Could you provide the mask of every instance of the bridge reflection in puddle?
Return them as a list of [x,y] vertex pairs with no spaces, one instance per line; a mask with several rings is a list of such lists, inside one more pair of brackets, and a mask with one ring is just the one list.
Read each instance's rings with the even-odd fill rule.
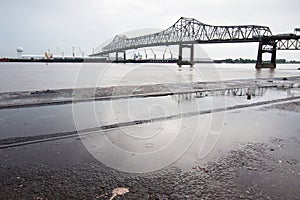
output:
[[[257,103],[292,97],[300,97],[300,88],[240,88],[181,94],[155,97],[122,99],[110,101],[101,101],[78,103],[74,104],[72,109],[70,104],[65,105],[18,109],[0,110],[1,122],[0,138],[32,136],[40,136],[55,133],[64,133],[64,131],[74,131],[76,126],[83,143],[88,150],[97,158],[109,166],[125,171],[131,170],[137,172],[143,172],[159,169],[175,161],[187,151],[192,143],[196,143],[196,151],[192,152],[193,157],[202,158],[206,156],[215,145],[225,125],[233,112],[226,112],[229,107],[236,109]],[[250,93],[251,100],[246,99]]]
[[[124,171],[131,172],[147,172],[160,169],[169,165],[178,160],[184,153],[187,157],[190,165],[192,159],[199,158],[205,158],[215,146],[222,132],[223,127],[226,123],[226,110],[221,109],[233,106],[252,104],[256,102],[269,101],[276,99],[287,98],[293,96],[300,96],[300,90],[297,88],[284,89],[268,88],[241,88],[193,93],[166,96],[162,97],[128,99],[118,100],[110,102],[96,102],[95,110],[102,112],[97,115],[99,124],[120,124],[112,129],[95,131],[89,137],[83,136],[83,142],[89,151],[99,160],[108,166]],[[135,121],[136,124],[125,124],[130,121]],[[110,108],[106,105],[111,102]],[[248,95],[252,95],[249,101]],[[102,108],[108,108],[105,112]]]
[[[122,99],[111,101],[101,101],[77,103],[73,106],[74,111],[71,104],[30,108],[2,110],[0,112],[1,119],[0,120],[1,127],[0,134],[0,138],[39,135],[59,132],[70,131],[74,131],[74,113],[76,118],[81,123],[77,123],[84,129],[87,128],[98,127],[106,125],[130,122],[137,120],[149,120],[158,118],[162,119],[167,116],[178,115],[198,111],[210,110],[214,108],[223,108],[227,106],[239,105],[243,104],[245,105],[261,101],[265,101],[295,96],[299,96],[299,89],[295,88],[288,89],[262,88],[251,89],[247,88],[235,88],[237,89],[203,92],[155,97],[143,98]],[[251,100],[247,100],[246,94],[251,91]]]
[[300,96],[300,92],[298,88],[279,89],[273,88],[260,87],[258,88],[239,88],[220,90],[171,95],[155,97],[121,99],[109,101],[97,101],[93,103],[78,103],[73,106],[73,116],[78,130],[94,127],[100,127],[111,128],[130,125],[147,123],[157,121],[161,121],[190,116],[191,115],[197,115],[224,110],[229,107],[249,105],[261,102],[265,102],[280,99]]

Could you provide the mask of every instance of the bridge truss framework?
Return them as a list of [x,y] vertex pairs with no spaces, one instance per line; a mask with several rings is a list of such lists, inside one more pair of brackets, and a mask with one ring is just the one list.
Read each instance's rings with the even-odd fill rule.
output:
[[[186,63],[192,65],[194,64],[194,45],[197,44],[220,43],[231,43],[254,42],[259,42],[257,61],[256,67],[261,68],[265,67],[272,68],[276,68],[276,50],[300,50],[300,36],[292,34],[277,35],[273,35],[269,27],[265,26],[250,25],[234,26],[213,26],[202,23],[195,19],[181,17],[175,24],[163,31],[156,33],[132,38],[128,38],[123,35],[116,35],[111,43],[101,49],[97,48],[95,53],[90,56],[103,56],[108,55],[111,53],[116,53],[116,59],[118,59],[118,53],[123,53],[123,59],[126,60],[126,50],[157,46],[179,45],[179,49],[178,64],[180,65]],[[183,62],[182,57],[182,48],[190,48],[190,58],[189,62]],[[268,63],[264,63],[261,56],[265,53],[271,53],[271,61]]]

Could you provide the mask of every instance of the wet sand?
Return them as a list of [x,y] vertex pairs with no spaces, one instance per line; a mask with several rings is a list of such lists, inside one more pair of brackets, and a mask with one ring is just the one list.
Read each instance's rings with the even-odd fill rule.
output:
[[[235,108],[227,111],[223,131],[216,145],[207,157],[196,160],[193,151],[198,149],[197,143],[193,144],[188,152],[175,162],[162,169],[153,172],[133,174],[118,171],[104,165],[94,158],[84,144],[84,140],[92,140],[97,137],[88,134],[76,137],[77,132],[73,133],[73,137],[63,138],[55,140],[20,145],[13,147],[5,147],[0,150],[0,183],[1,199],[110,199],[113,188],[122,187],[128,188],[129,192],[122,196],[115,197],[118,199],[300,199],[300,193],[300,165],[299,161],[300,135],[299,127],[300,109],[300,102],[296,97],[280,101],[269,101],[264,104],[255,104],[248,106]],[[283,80],[277,79],[278,83],[282,86]],[[210,112],[200,114],[204,116],[212,114]],[[299,83],[292,82],[294,86]],[[194,116],[187,116],[188,119]]]

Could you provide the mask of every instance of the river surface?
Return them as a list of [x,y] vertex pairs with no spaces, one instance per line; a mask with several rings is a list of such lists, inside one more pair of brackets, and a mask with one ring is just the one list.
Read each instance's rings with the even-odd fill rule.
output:
[[183,66],[180,68],[175,64],[122,64],[100,63],[21,63],[0,63],[0,92],[24,91],[31,90],[53,89],[66,88],[91,87],[103,87],[121,85],[134,85],[164,83],[175,83],[205,81],[216,81],[236,79],[262,78],[300,76],[299,64],[278,64],[276,70],[267,69],[255,70],[255,64],[197,64],[192,68],[188,66]]

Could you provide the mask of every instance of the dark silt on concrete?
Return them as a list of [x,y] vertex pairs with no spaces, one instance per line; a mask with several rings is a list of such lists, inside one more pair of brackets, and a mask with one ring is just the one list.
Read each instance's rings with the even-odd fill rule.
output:
[[[77,137],[4,149],[0,149],[0,190],[1,199],[110,199],[113,188],[120,187],[129,188],[129,192],[122,196],[116,197],[116,199],[299,199],[300,176],[299,149],[300,139],[298,122],[300,116],[299,109],[300,101],[289,101],[287,102],[229,111],[226,115],[223,132],[216,146],[208,156],[202,159],[197,159],[192,152],[197,146],[193,146],[183,157],[171,165],[157,171],[140,174],[134,174],[117,171],[104,165],[95,159],[82,143],[90,136],[82,137]],[[185,160],[196,159],[187,165]]]

